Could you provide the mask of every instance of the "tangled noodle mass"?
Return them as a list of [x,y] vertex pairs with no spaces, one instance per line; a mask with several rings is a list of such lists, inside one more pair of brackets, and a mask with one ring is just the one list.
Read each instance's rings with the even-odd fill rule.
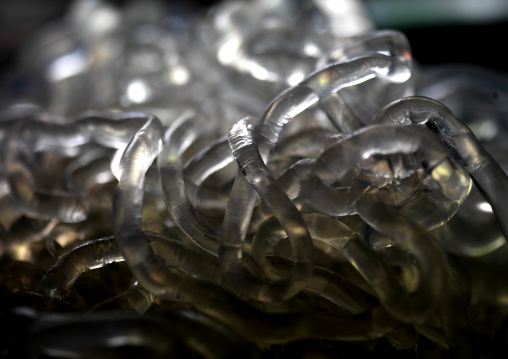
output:
[[22,98],[13,96],[4,85],[4,108],[0,115],[0,208],[2,357],[59,358],[197,358],[339,358],[400,356],[411,358],[487,358],[507,349],[508,179],[506,175],[506,105],[501,101],[507,81],[485,70],[441,67],[429,71],[413,66],[409,43],[402,33],[390,30],[374,31],[360,4],[351,2],[349,12],[342,14],[327,0],[227,2],[194,19],[167,10],[163,3],[138,1],[117,9],[102,2],[76,1],[62,22],[46,28],[22,50],[27,65],[19,71],[32,79]]

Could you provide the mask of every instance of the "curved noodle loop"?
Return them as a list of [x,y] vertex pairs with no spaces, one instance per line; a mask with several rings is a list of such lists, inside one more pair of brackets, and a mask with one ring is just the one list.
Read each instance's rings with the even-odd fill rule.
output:
[[1,82],[2,100],[10,101],[0,113],[0,315],[2,325],[0,357],[179,358],[409,357],[414,358],[488,358],[508,348],[506,299],[508,295],[508,181],[506,106],[508,80],[484,71],[463,72],[448,68],[432,71],[412,67],[411,49],[405,35],[393,30],[376,31],[358,3],[349,0],[345,17],[334,1],[310,0],[302,1],[223,1],[199,19],[188,20],[184,2],[166,13],[166,3],[131,1],[118,8],[107,2],[75,1],[60,28],[41,29],[39,38],[21,48],[27,71],[23,78],[12,72],[16,85]]

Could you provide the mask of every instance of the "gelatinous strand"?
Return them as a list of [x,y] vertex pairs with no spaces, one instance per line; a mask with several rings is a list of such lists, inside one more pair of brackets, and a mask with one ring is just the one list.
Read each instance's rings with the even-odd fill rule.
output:
[[169,356],[175,356],[186,355],[184,350],[171,333],[171,326],[166,322],[153,318],[124,313],[120,314],[102,314],[78,315],[40,315],[27,329],[28,336],[23,340],[27,357],[35,358],[48,355],[55,355],[69,357],[84,356],[98,358],[108,358],[114,355],[121,357],[129,356],[133,353],[142,357],[165,358]]
[[163,130],[161,123],[157,118],[152,117],[147,122],[136,134],[128,145],[120,162],[119,171],[120,179],[115,194],[113,205],[113,231],[116,242],[134,276],[141,285],[157,296],[166,295],[170,298],[174,299],[171,295],[175,289],[170,287],[178,278],[167,269],[160,259],[156,257],[141,229],[143,198],[146,172],[160,152],[162,146]]
[[105,147],[121,149],[125,147],[134,134],[147,120],[147,115],[143,113],[111,113],[92,111],[88,111],[77,115],[67,124],[58,124],[38,122],[34,123],[36,136],[35,147],[38,151],[43,150],[47,147],[51,149],[62,147],[74,147],[89,143],[96,143]]
[[356,132],[326,150],[316,161],[313,172],[323,181],[330,184],[338,180],[349,170],[358,163],[376,154],[382,155],[395,154],[413,154],[425,169],[437,183],[446,197],[452,200],[459,200],[465,198],[470,188],[470,182],[469,178],[462,168],[455,166],[447,156],[446,152],[437,137],[428,131],[417,126],[389,127],[372,126]]
[[189,282],[185,285],[195,290],[195,297],[193,302],[200,311],[226,324],[246,339],[259,343],[270,344],[279,344],[297,340],[310,339],[335,340],[363,341],[381,337],[392,330],[395,321],[378,306],[364,316],[339,316],[328,313],[276,314],[268,314],[252,308],[223,289],[204,282],[194,285]]
[[321,98],[318,105],[323,109],[336,128],[342,132],[349,133],[364,127],[363,123],[351,110],[342,97],[337,91]]
[[33,151],[43,150],[45,142],[52,150],[64,147],[76,147],[93,141],[108,146],[124,146],[135,130],[147,116],[143,114],[126,114],[106,115],[99,113],[109,118],[99,118],[95,112],[88,112],[77,116],[78,121],[67,125],[36,121],[25,122],[15,130],[6,145],[8,155],[5,159],[9,182],[18,206],[23,209],[24,214],[31,217],[46,219],[56,218],[66,222],[77,222],[85,219],[87,209],[84,201],[76,197],[61,193],[45,191],[37,188],[34,179],[37,175]]
[[[384,186],[380,186],[379,190],[380,197],[385,203],[393,205],[402,205],[409,199],[420,194],[425,191],[430,191],[426,188],[422,190],[422,182],[425,180],[426,176],[422,171],[417,171],[411,174],[401,173],[396,173],[394,170],[390,175],[396,178],[396,180]],[[407,170],[413,170],[418,166],[410,165],[404,165]],[[397,158],[389,158],[390,164],[393,165]],[[371,177],[370,174],[363,173],[364,177]],[[374,172],[381,167],[376,167],[371,169]],[[357,179],[361,180],[360,175]],[[368,165],[366,170],[368,172]],[[390,176],[386,177],[390,179]],[[371,181],[371,178],[367,181]]]
[[[434,311],[439,304],[444,286],[445,279],[434,280],[433,275],[442,275],[444,270],[443,252],[434,244],[430,245],[422,242],[431,240],[428,233],[414,224],[406,225],[406,219],[393,223],[399,218],[403,218],[400,214],[396,214],[395,210],[390,209],[391,214],[381,218],[377,221],[386,222],[386,228],[392,226],[399,226],[402,234],[398,235],[398,243],[404,241],[403,246],[413,247],[420,246],[415,257],[420,261],[424,261],[422,266],[425,270],[421,275],[418,289],[414,292],[409,292],[399,284],[398,280],[386,262],[353,230],[339,221],[335,218],[317,214],[303,214],[314,241],[321,241],[342,253],[345,257],[366,280],[372,288],[376,296],[389,313],[401,321],[412,323],[421,321]],[[349,310],[358,310],[368,308],[366,297],[361,295],[360,291],[349,284],[350,293],[343,293],[340,289],[340,285],[329,291],[322,288],[319,293],[335,303]],[[259,263],[267,263],[261,257],[260,238],[255,237],[253,244],[253,252]],[[310,282],[308,289],[313,289],[320,285],[325,279],[316,274]],[[363,300],[363,306],[353,305],[351,301],[354,298]],[[371,201],[368,205],[360,204],[361,214],[365,212],[364,207],[377,205]],[[367,220],[369,224],[374,215],[369,214]],[[370,209],[378,214],[378,210]],[[434,256],[428,259],[424,256]],[[376,230],[381,227],[376,225]],[[429,260],[434,263],[428,264]],[[405,227],[410,229],[401,229]]]
[[258,343],[273,344],[280,344],[290,341],[303,339],[344,340],[363,341],[381,337],[391,330],[394,324],[393,320],[379,308],[375,308],[368,317],[336,316],[328,314],[267,314],[251,307],[220,287],[187,277],[180,280],[179,285],[181,289],[182,299],[191,300],[193,304],[198,310],[230,327],[245,338]]
[[[335,304],[354,314],[358,314],[366,311],[372,308],[368,295],[343,278],[331,271],[324,268],[316,267],[324,264],[317,261],[311,281],[309,280],[305,289],[323,297]],[[331,246],[335,250],[334,243],[344,242],[357,235],[354,231],[334,218],[314,213],[303,213],[302,215],[309,230],[314,242],[319,241]],[[266,255],[265,242],[269,241],[271,245],[276,246],[283,239],[287,238],[275,217],[271,217],[261,224],[253,239],[252,246],[252,255],[256,261],[266,273],[271,273],[273,262],[277,260],[271,256]],[[286,271],[289,263],[282,262]],[[278,253],[276,254],[286,259],[286,255]]]
[[44,116],[43,108],[40,107],[34,104],[27,104],[15,103],[7,108],[0,111],[0,122],[18,121],[25,118],[39,118]]
[[212,305],[208,299],[209,293],[197,291],[195,287],[201,283],[196,280],[181,276],[169,270],[162,258],[156,255],[146,235],[141,231],[141,217],[145,176],[146,171],[158,154],[162,145],[162,128],[160,123],[156,118],[152,118],[134,137],[127,147],[120,163],[121,174],[113,205],[113,229],[118,246],[124,255],[128,265],[135,277],[141,285],[158,297],[168,300],[188,300],[200,308],[200,300],[205,302],[207,306]]
[[[252,274],[246,269],[243,260],[243,244],[241,239],[227,236],[227,233],[222,233],[220,241],[220,255],[222,268],[225,274],[252,297],[260,300],[269,301],[283,300],[294,295],[303,289],[312,272],[312,242],[303,218],[277,183],[264,164],[258,151],[253,137],[249,130],[250,120],[247,118],[239,121],[232,129],[228,137],[232,152],[246,178],[258,193],[277,218],[288,235],[293,250],[294,266],[290,277],[272,282],[253,285],[252,280]],[[240,270],[243,274],[239,275]]]
[[[141,218],[145,173],[159,152],[162,144],[162,129],[159,121],[153,118],[136,134],[128,146],[120,164],[121,174],[113,205],[113,228],[118,246],[121,250],[132,272],[141,285],[158,297],[168,300],[186,300],[193,303],[197,307],[202,309],[207,307],[222,317],[225,309],[216,309],[217,304],[210,300],[211,293],[201,290],[205,283],[173,272],[166,265],[161,257],[157,257],[141,228]],[[233,320],[229,317],[225,319],[228,324]]]
[[217,359],[239,357],[247,357],[252,359],[265,357],[262,350],[217,320],[198,312],[185,309],[177,310],[160,310],[151,313],[163,318],[171,323],[172,330],[184,344],[204,358],[211,359]]
[[65,169],[65,174],[66,184],[69,189],[82,193],[86,193],[89,188],[98,183],[105,183],[114,180],[114,177],[110,167],[110,163],[114,153],[110,150],[107,150],[103,148],[98,148],[87,152],[73,160]]
[[[443,64],[423,72],[416,84],[415,95],[429,97],[441,102],[452,110],[457,117],[470,128],[475,128],[474,132],[480,141],[497,141],[502,142],[507,130],[503,120],[503,116],[507,109],[506,104],[507,92],[506,88],[507,80],[503,74],[469,64]],[[498,131],[490,131],[484,124],[493,125]]]
[[[379,108],[389,102],[411,93],[406,90],[411,88],[411,81],[400,81],[406,84],[389,84],[379,77],[371,81],[368,88],[364,84],[346,89],[338,93],[333,93],[320,99],[319,105],[326,113],[334,125],[340,130],[348,133],[359,129],[370,122],[372,118]],[[369,33],[340,42],[337,46],[330,49],[317,63],[317,68],[320,68],[331,62],[343,62],[359,56],[364,56],[375,53],[389,55],[407,64],[408,68],[411,69],[411,57],[410,46],[404,34],[396,31],[384,30]]]
[[[440,239],[447,251],[469,257],[482,257],[488,254],[496,251],[505,245],[506,241],[504,236],[496,222],[496,218],[491,207],[479,191],[476,185],[473,185],[471,191],[455,216],[444,226],[436,230],[436,237]],[[470,219],[475,217],[475,222]],[[481,227],[477,223],[482,223]]]
[[305,158],[295,163],[286,171],[282,175],[277,178],[277,181],[287,194],[290,199],[293,200],[299,196],[303,190],[302,185],[312,174],[311,171],[316,159]]
[[359,58],[346,62],[333,64],[317,70],[306,77],[299,85],[306,86],[314,90],[321,98],[331,93],[336,92],[342,88],[358,84],[374,77],[380,77],[395,83],[405,82],[410,76],[410,65],[409,58],[405,57],[400,58],[378,54]]
[[[287,137],[281,140],[277,143],[277,151],[272,155],[270,163],[276,159],[292,157],[299,157],[303,158],[316,157],[321,153],[324,148],[324,145],[330,136],[336,134],[336,131],[326,128],[315,127],[313,128],[299,130],[298,132]],[[277,171],[273,174],[277,176]]]
[[302,190],[299,194],[299,198],[310,207],[315,209],[321,213],[333,216],[343,216],[355,214],[356,212],[353,205],[349,188],[345,187],[341,188],[333,188],[319,179],[318,177],[313,176],[301,184]]
[[177,269],[194,277],[203,280],[227,287],[231,287],[230,283],[227,282],[223,276],[219,263],[214,255],[204,252],[195,250],[197,248],[190,248],[179,240],[175,238],[167,236],[162,236],[155,233],[145,233],[147,238],[150,242],[150,245],[156,255],[165,261],[168,267]]
[[[299,84],[287,90],[277,97],[268,107],[254,129],[255,137],[259,150],[262,159],[266,162],[273,151],[283,127],[294,117],[317,102],[320,97],[339,90],[344,87],[354,85],[376,76],[383,76],[393,81],[405,81],[410,74],[407,62],[381,55],[357,59],[346,63],[334,64],[311,74]],[[239,238],[240,243],[245,237],[248,222],[252,214],[255,200],[254,190],[239,171],[232,190],[222,229],[222,236]],[[400,74],[407,74],[405,78]]]
[[[362,182],[368,183],[370,186],[379,188],[380,197],[385,203],[397,208],[399,212],[415,221],[430,231],[435,229],[447,222],[457,211],[466,197],[456,200],[452,200],[443,195],[441,188],[432,180],[430,175],[426,174],[415,161],[415,157],[406,155],[375,156],[357,166],[358,172],[355,178],[355,183]],[[356,191],[352,187],[351,194]]]
[[134,311],[140,314],[144,314],[152,304],[155,298],[152,293],[144,288],[136,281],[124,292],[114,297],[96,305],[91,308],[90,311]]
[[399,31],[389,30],[372,31],[366,34],[350,38],[341,43],[337,46],[330,49],[317,61],[316,68],[321,68],[331,63],[338,62],[342,62],[368,54],[377,53],[388,55],[399,58],[404,61],[409,61],[411,57],[410,49],[410,45],[405,35]]
[[38,191],[35,161],[33,157],[33,147],[31,142],[35,134],[33,134],[29,123],[25,123],[20,125],[17,130],[11,133],[5,145],[5,149],[7,153],[4,159],[7,178],[13,197],[19,211],[28,217],[48,220],[57,219],[66,222],[78,222],[86,219],[86,206],[83,200],[70,194],[52,193],[45,193]]
[[[210,18],[190,20],[185,5],[173,7],[169,17],[160,1],[134,1],[117,8],[100,1],[76,1],[59,27],[37,31],[38,39],[19,53],[28,67],[10,72],[1,100],[22,96],[23,100],[48,105],[49,111],[63,114],[86,108],[139,109],[156,115],[160,120],[142,113],[89,111],[72,116],[45,113],[43,108],[15,106],[0,115],[0,246],[7,252],[0,262],[0,354],[10,358],[39,357],[163,357],[348,357],[489,357],[488,353],[475,353],[475,338],[481,338],[480,351],[505,349],[508,329],[505,306],[506,243],[494,222],[493,205],[499,218],[504,217],[505,178],[499,168],[508,169],[505,79],[483,82],[477,74],[449,78],[442,72],[426,87],[428,70],[417,68],[412,74],[408,42],[395,30],[365,34],[350,6],[355,0],[258,1],[248,3],[232,0],[220,4]],[[499,164],[498,169],[466,130],[450,121],[451,115],[432,100],[404,99],[392,124],[413,126],[381,126],[370,122],[381,106],[411,94],[413,87],[447,103],[472,128]],[[9,308],[32,307],[47,312],[83,312],[90,317],[8,313]],[[261,120],[240,122],[234,130],[236,162],[225,134],[245,114],[261,115]],[[468,171],[493,204],[479,197],[471,199]],[[452,256],[444,259],[443,248],[460,254],[459,263],[467,267],[467,274],[456,270]],[[64,299],[50,298],[43,290],[60,297],[80,273]],[[71,250],[81,241],[115,235]],[[51,268],[42,283],[37,268]],[[471,276],[471,301],[463,282]],[[9,264],[22,258],[31,265]],[[82,208],[83,220],[75,223]],[[64,256],[52,269],[50,263]],[[108,263],[125,258],[126,263]]]
[[508,177],[493,158],[485,149],[467,126],[459,121],[447,107],[436,101],[425,97],[409,97],[388,105],[379,112],[374,121],[383,123],[398,124],[416,123],[424,124],[435,132],[454,157],[465,169],[475,182],[480,190],[492,207],[505,238],[508,238],[508,210],[505,203],[508,198]]
[[167,233],[169,230],[168,225],[170,220],[170,216],[168,215],[163,201],[159,194],[152,194],[145,190],[143,202],[142,224],[142,228],[144,232]]
[[[154,254],[147,242],[140,240],[144,237],[140,227],[140,217],[144,174],[158,152],[160,144],[153,139],[160,139],[160,131],[157,127],[157,123],[152,120],[139,131],[127,148],[121,163],[122,172],[114,204],[113,220],[115,237],[133,273],[140,283],[157,296],[171,300],[187,300],[204,313],[220,320],[248,339],[269,343],[280,343],[296,339],[311,338],[364,340],[381,336],[393,326],[388,318],[376,310],[373,319],[337,318],[326,315],[313,315],[308,319],[299,315],[283,316],[267,316],[245,304],[225,290],[212,284],[185,276],[179,276],[169,271],[162,262]],[[129,211],[122,210],[129,206]]]
[[208,252],[216,255],[218,251],[218,235],[215,229],[204,220],[192,205],[187,197],[185,190],[183,174],[183,165],[181,157],[184,151],[198,138],[210,131],[208,119],[200,116],[195,116],[188,118],[182,118],[174,123],[167,131],[165,135],[165,143],[160,154],[157,161],[163,195],[168,210],[176,224],[188,235],[190,239],[200,247]]
[[315,338],[333,340],[366,340],[383,336],[388,331],[392,329],[392,320],[380,311],[375,309],[370,319],[348,317],[344,318],[318,314],[306,315],[293,314],[289,315],[268,315],[253,308],[244,303],[227,291],[208,282],[198,280],[188,277],[177,277],[162,267],[160,263],[153,258],[143,264],[139,264],[132,269],[136,272],[144,274],[142,267],[146,267],[146,273],[154,276],[147,281],[155,294],[163,298],[172,299],[188,300],[200,311],[224,323],[246,338],[253,341],[270,344],[282,343],[293,340]]
[[272,101],[255,127],[256,138],[262,158],[266,161],[272,152],[283,128],[290,120],[303,111],[318,102],[320,97],[324,97],[343,88],[356,85],[377,76],[385,77],[389,80],[397,82],[404,81],[409,77],[410,71],[407,63],[384,55],[375,55],[367,57],[360,58],[343,63],[335,63],[312,73],[298,84],[282,93]]
[[312,170],[315,163],[315,159],[304,159],[295,163],[276,180],[278,182],[291,200],[297,199],[308,205],[309,207],[319,211],[321,213],[333,216],[343,216],[355,213],[349,193],[349,188],[332,188],[317,177],[313,175]]
[[[324,45],[320,41],[322,37],[315,36],[315,29],[311,24],[315,22],[315,10],[307,16],[299,16],[293,11],[293,7],[280,3],[265,5],[237,4],[233,2],[219,4],[215,9],[207,24],[205,37],[211,44],[214,54],[221,65],[232,69],[239,74],[250,76],[258,82],[266,82],[277,85],[295,84],[295,77],[303,76],[310,70],[315,56],[314,52],[322,53]],[[306,52],[303,45],[312,39],[313,53]],[[302,42],[302,37],[309,39]]]
[[350,282],[330,271],[324,270],[318,267],[315,267],[313,276],[305,290],[316,294],[326,299],[340,307],[355,315],[358,315],[372,309],[372,302],[376,302],[371,297]]
[[118,249],[112,237],[99,239],[85,242],[71,250],[63,256],[51,267],[42,280],[42,285],[47,295],[51,297],[62,298],[71,287],[81,274],[91,270],[100,268],[114,262],[124,261],[124,258]]
[[343,63],[333,64],[312,73],[298,84],[279,95],[276,99],[272,101],[255,127],[256,138],[262,158],[266,161],[273,151],[282,130],[287,123],[297,115],[319,101],[319,98],[338,91],[342,88],[355,85],[377,76],[383,76],[393,81],[405,81],[405,79],[399,78],[394,74],[403,73],[409,76],[409,68],[407,62],[399,61],[388,56],[377,55],[358,59]]
[[[446,223],[455,215],[460,208],[463,200],[456,201],[452,201],[443,196],[439,188],[433,188],[429,190],[427,188],[423,188],[409,197],[408,200],[399,204],[391,205],[398,209],[401,214],[411,219],[419,224],[427,230],[432,231]],[[382,200],[386,203],[385,199]]]
[[191,158],[184,168],[184,177],[186,181],[186,188],[189,201],[194,205],[196,205],[198,201],[198,192],[201,185],[209,176],[225,167],[234,161],[234,157],[230,150],[227,136],[218,139],[215,142],[204,148]]
[[446,261],[442,249],[437,245],[437,241],[424,229],[414,222],[398,213],[395,209],[383,203],[378,197],[377,190],[365,193],[357,199],[355,206],[360,216],[375,230],[392,239],[398,244],[409,251],[417,261],[419,272],[417,288],[413,293],[401,288],[395,277],[382,261],[377,259],[377,255],[366,243],[359,240],[349,242],[343,246],[343,252],[370,284],[387,310],[398,319],[405,322],[420,322],[434,312],[441,301],[446,284]]

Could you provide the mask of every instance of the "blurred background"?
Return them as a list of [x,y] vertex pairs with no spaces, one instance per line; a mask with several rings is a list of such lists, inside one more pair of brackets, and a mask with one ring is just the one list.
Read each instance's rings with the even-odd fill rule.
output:
[[[465,63],[478,65],[506,73],[506,57],[504,49],[508,30],[508,0],[499,0],[364,0],[365,5],[378,29],[395,29],[405,32],[412,46],[414,58],[422,65],[449,63]],[[16,54],[21,45],[37,32],[38,28],[63,16],[72,2],[65,0],[0,0],[0,77],[5,76],[9,69],[16,65],[18,60]],[[214,0],[166,0],[165,4],[170,8],[183,14],[203,11],[218,1]],[[121,7],[129,2],[124,0],[112,0],[108,3]],[[331,0],[340,4],[341,0]]]

